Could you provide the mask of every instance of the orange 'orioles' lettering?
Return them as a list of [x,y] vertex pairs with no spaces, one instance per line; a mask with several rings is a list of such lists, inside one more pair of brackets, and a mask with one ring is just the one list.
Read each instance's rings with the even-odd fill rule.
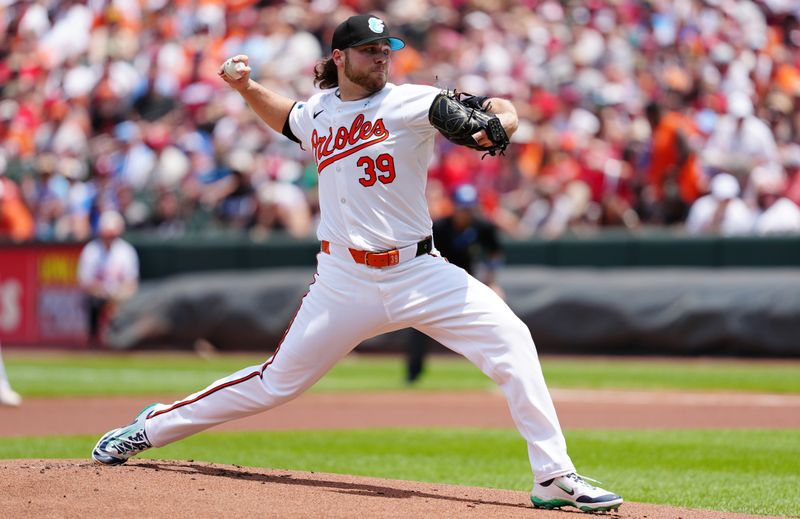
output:
[[[345,127],[339,127],[335,132],[330,126],[327,135],[320,136],[315,128],[312,133],[311,143],[318,166],[319,174],[329,165],[338,160],[348,156],[367,147],[385,140],[389,137],[389,133],[386,129],[382,119],[377,119],[374,123],[370,121],[365,122],[363,114],[359,114],[353,121],[349,129]],[[353,147],[345,149],[348,145]]]

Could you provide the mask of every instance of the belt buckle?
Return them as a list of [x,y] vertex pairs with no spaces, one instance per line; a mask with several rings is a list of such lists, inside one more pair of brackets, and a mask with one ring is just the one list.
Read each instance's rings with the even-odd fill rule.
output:
[[364,263],[368,266],[376,268],[382,268],[399,264],[400,260],[400,256],[398,248],[383,252],[366,252],[364,258]]

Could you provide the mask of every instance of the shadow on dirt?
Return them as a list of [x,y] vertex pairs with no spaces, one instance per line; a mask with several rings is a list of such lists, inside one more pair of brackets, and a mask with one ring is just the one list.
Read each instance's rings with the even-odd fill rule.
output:
[[190,463],[184,464],[173,462],[163,464],[155,462],[140,462],[130,467],[157,471],[176,472],[186,474],[194,474],[206,476],[230,478],[236,480],[253,481],[268,484],[297,485],[324,489],[331,492],[380,498],[403,499],[416,498],[468,503],[476,505],[491,505],[519,509],[531,509],[529,505],[476,499],[416,491],[403,490],[388,486],[345,482],[322,479],[313,479],[299,478],[291,474],[273,476],[254,472],[248,472],[247,468],[236,466],[238,470],[234,470]]

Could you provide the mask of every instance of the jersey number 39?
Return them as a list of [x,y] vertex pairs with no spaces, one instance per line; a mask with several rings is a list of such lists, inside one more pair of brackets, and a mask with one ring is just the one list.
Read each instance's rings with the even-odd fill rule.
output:
[[390,154],[381,154],[374,160],[368,156],[363,156],[358,159],[357,166],[362,167],[366,176],[359,178],[359,183],[365,187],[369,187],[375,185],[376,181],[380,180],[383,184],[388,184],[394,181],[395,177],[395,168],[393,158]]

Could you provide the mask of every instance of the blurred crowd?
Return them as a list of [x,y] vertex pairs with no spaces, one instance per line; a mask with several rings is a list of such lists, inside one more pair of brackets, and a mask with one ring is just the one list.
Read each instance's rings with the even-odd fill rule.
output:
[[793,0],[315,0],[308,2],[223,0],[0,0],[0,234],[19,240],[87,240],[94,234],[101,213],[112,210],[123,214],[127,227],[167,238],[193,233],[233,232],[263,241],[278,231],[297,237],[313,237],[317,215],[317,175],[312,155],[266,127],[215,74],[223,59],[241,53],[249,55],[255,79],[288,96],[303,100],[314,93],[312,69],[328,52],[333,27],[356,11],[383,15],[409,47],[393,56],[392,83],[425,83],[476,94],[513,99],[522,122],[505,157],[488,157],[440,139],[429,172],[428,198],[434,219],[452,211],[451,195],[462,184],[476,185],[484,214],[505,232],[519,238],[591,232],[602,227],[640,228],[668,226],[693,232],[730,234],[800,232],[800,2]]

